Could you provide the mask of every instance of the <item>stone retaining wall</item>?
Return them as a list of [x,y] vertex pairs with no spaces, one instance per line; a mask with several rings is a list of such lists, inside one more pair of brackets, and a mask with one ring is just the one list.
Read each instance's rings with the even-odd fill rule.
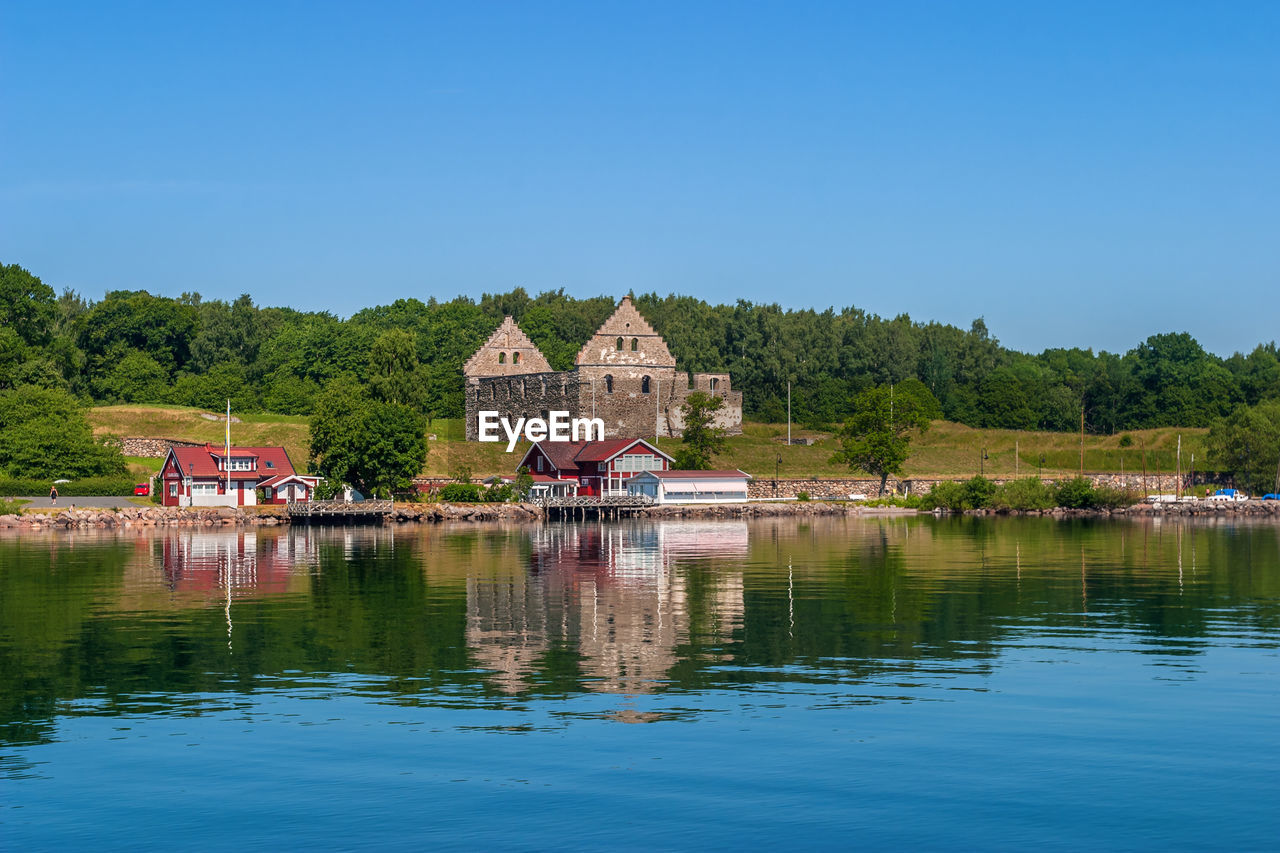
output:
[[126,456],[148,458],[164,458],[171,447],[203,447],[204,443],[165,438],[126,437],[121,439],[121,445],[122,453]]
[[[794,498],[801,492],[805,492],[812,498],[843,498],[853,493],[862,493],[873,499],[878,495],[880,484],[879,478],[781,478],[776,481],[771,478],[758,477],[748,484],[749,498]],[[1144,479],[1141,475],[1095,474],[1086,476],[1095,486],[1122,487],[1135,492],[1174,493],[1178,477],[1173,475],[1149,476]],[[886,483],[886,492],[890,494],[907,495],[925,494],[937,483],[947,481],[947,478],[909,478],[899,479],[891,477]],[[998,486],[1013,478],[988,478]],[[1041,481],[1052,485],[1057,480],[1045,477]],[[1183,489],[1191,488],[1184,476]],[[968,478],[950,478],[955,481]]]

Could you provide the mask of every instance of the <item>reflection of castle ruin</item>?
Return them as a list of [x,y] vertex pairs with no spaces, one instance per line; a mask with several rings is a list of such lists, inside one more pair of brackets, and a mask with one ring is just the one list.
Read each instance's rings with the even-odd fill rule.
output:
[[[676,523],[658,525],[550,526],[534,530],[529,570],[511,578],[468,579],[468,645],[481,666],[493,670],[498,687],[511,693],[531,688],[549,653],[559,646],[578,654],[586,688],[604,692],[648,692],[679,662],[678,648],[691,641],[688,581],[683,559],[719,560],[727,557],[738,563],[746,556],[748,539],[746,522]],[[743,617],[742,573],[717,571],[700,605],[701,642],[716,644],[730,642]]]
[[606,438],[661,435],[680,436],[683,429],[682,407],[691,392],[700,391],[724,400],[716,422],[731,434],[741,433],[742,394],[731,390],[729,373],[685,373],[676,371],[676,362],[665,342],[636,309],[628,295],[578,353],[574,370],[556,371],[510,316],[505,319],[481,348],[464,365],[466,404],[466,439],[478,440],[478,411],[496,411],[513,422],[518,418],[547,418],[550,411],[567,411],[570,418],[600,418],[604,422]]

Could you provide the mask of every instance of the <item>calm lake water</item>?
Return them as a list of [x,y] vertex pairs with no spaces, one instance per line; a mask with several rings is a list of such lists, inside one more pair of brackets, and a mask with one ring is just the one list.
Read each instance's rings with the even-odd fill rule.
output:
[[629,523],[549,526],[55,534],[0,538],[0,848],[160,850],[403,849],[939,848],[1276,849],[1280,827],[1280,526],[911,518]]

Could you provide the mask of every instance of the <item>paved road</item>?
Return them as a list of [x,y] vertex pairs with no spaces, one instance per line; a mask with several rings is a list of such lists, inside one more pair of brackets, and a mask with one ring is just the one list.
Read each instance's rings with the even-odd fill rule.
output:
[[127,508],[137,506],[124,497],[82,497],[60,496],[54,505],[47,495],[39,497],[26,496],[19,499],[29,501],[23,508],[47,508],[51,507],[68,508],[74,505],[77,508]]

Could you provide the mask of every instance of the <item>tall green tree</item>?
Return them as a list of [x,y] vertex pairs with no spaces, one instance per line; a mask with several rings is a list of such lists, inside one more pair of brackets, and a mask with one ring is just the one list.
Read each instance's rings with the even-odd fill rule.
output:
[[369,354],[368,377],[369,387],[374,398],[383,402],[403,405],[421,412],[427,403],[429,392],[429,375],[419,361],[416,341],[410,333],[402,329],[390,329],[379,336],[374,342]]
[[365,494],[386,496],[409,491],[414,477],[422,472],[428,450],[423,419],[419,414],[405,405],[374,400],[359,384],[349,380],[338,380],[330,385],[318,400],[310,427],[310,458],[315,471],[329,480],[349,483]]
[[696,391],[689,394],[681,408],[683,422],[682,447],[676,452],[676,467],[686,470],[705,470],[710,468],[713,458],[724,451],[726,443],[725,430],[716,425],[716,418],[724,403],[724,398]]
[[1276,490],[1277,471],[1280,466],[1280,400],[1252,406],[1241,406],[1228,417],[1220,419],[1211,426],[1207,439],[1210,460],[1223,472],[1232,477],[1236,486],[1254,494],[1268,493]]
[[29,478],[50,478],[124,475],[128,469],[118,446],[95,438],[83,410],[74,397],[62,390],[27,386],[0,393],[0,471],[12,477]]
[[0,265],[0,327],[6,327],[14,331],[27,345],[38,346],[46,344],[50,339],[57,314],[54,290],[18,264]]
[[888,475],[899,475],[908,456],[911,439],[928,430],[931,420],[940,415],[940,406],[927,387],[917,380],[909,380],[896,386],[875,386],[860,393],[854,400],[854,413],[847,421],[837,437],[841,448],[832,458],[832,462],[846,463],[851,469],[864,471],[880,478],[880,494],[884,493]]

